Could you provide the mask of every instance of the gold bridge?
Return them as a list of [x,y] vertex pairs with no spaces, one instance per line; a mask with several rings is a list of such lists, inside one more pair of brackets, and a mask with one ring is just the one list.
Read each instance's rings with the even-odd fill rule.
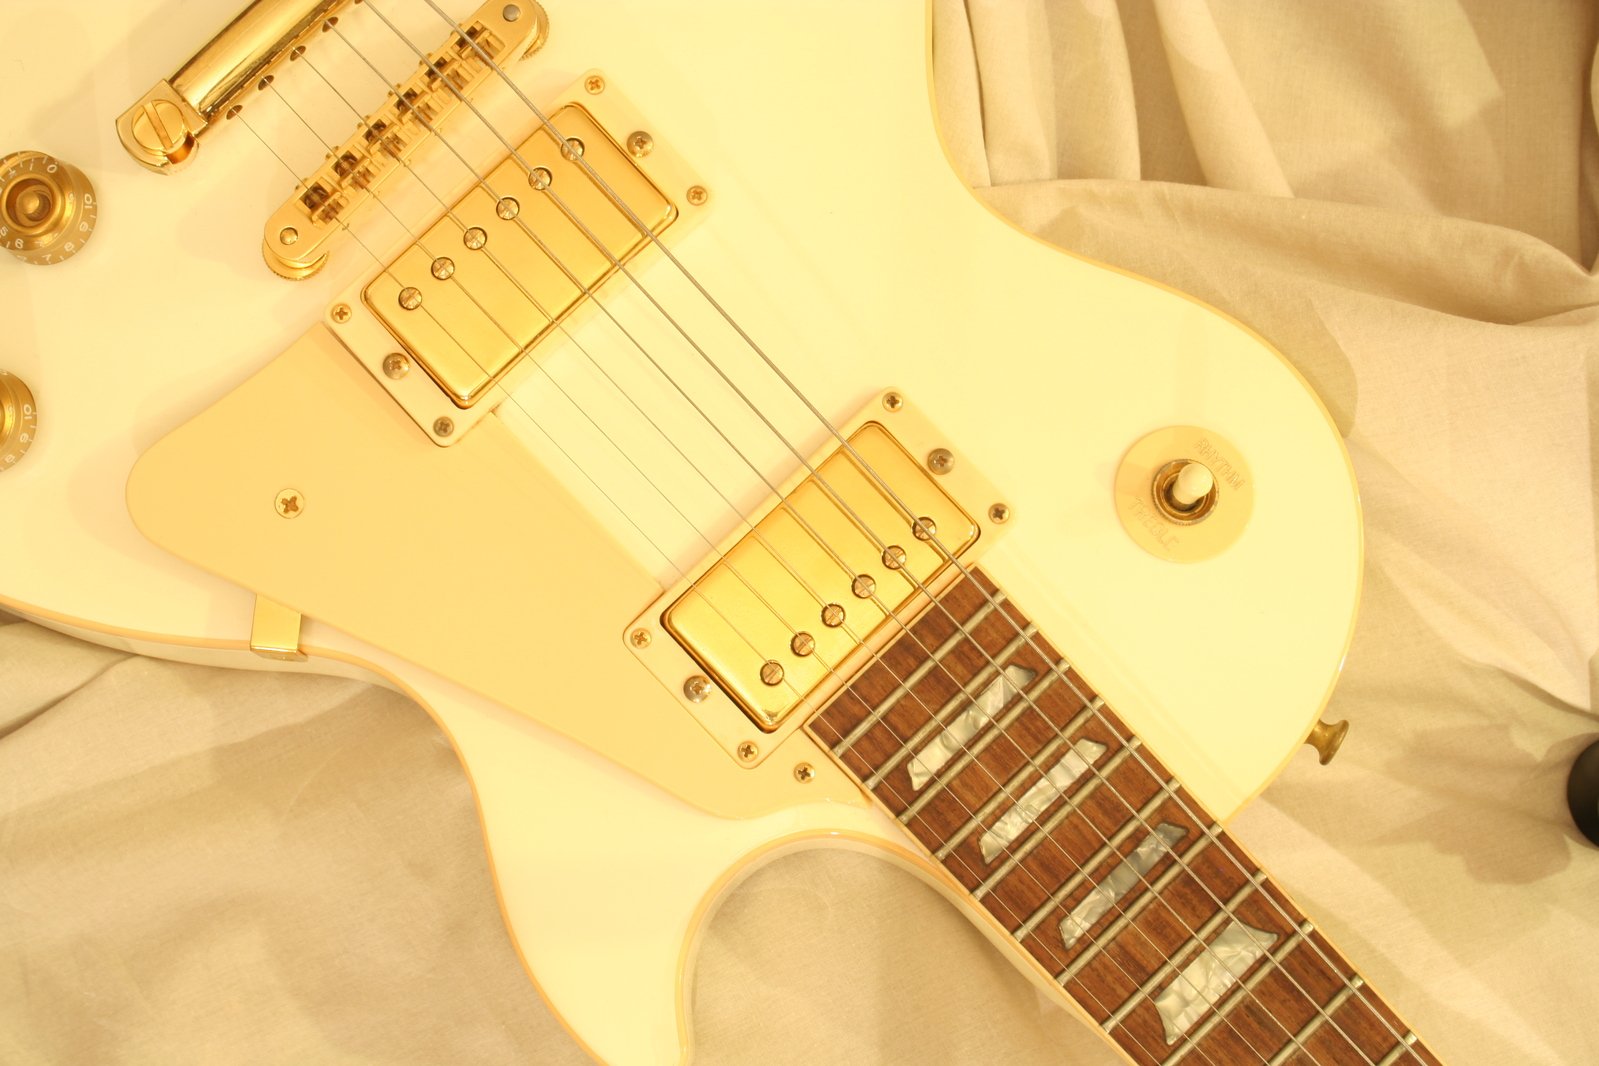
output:
[[[692,576],[671,589],[632,623],[625,636],[632,650],[739,762],[754,766],[831,698],[959,574],[951,555],[967,566],[1003,531],[1011,512],[981,475],[953,456],[939,432],[893,391],[843,427],[850,447],[834,446],[793,477],[759,522],[728,539]],[[654,639],[659,630],[673,639]]]
[[[592,291],[649,243],[649,236],[612,200],[612,192],[657,235],[676,218],[677,209],[581,104],[561,106],[538,129],[364,288],[361,300],[459,408],[470,408]],[[587,173],[583,162],[610,188],[610,194]],[[566,143],[559,143],[549,127],[559,131]]]

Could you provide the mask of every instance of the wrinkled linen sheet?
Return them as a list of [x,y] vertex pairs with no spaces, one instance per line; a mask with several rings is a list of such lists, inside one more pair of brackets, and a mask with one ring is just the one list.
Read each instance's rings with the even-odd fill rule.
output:
[[[1595,9],[1580,0],[1291,3],[1240,0],[936,0],[938,94],[954,164],[996,211],[1049,241],[1192,292],[1252,326],[1283,350],[1320,392],[1347,437],[1363,490],[1369,547],[1363,613],[1330,715],[1352,721],[1349,743],[1329,769],[1305,752],[1233,828],[1450,1064],[1599,1062],[1599,854],[1569,827],[1562,788],[1571,757],[1599,734],[1593,703],[1599,633],[1594,480],[1599,398],[1599,148],[1594,123]],[[450,748],[421,710],[393,693],[342,680],[222,672],[127,657],[17,623],[0,625],[0,1063],[576,1063],[586,1059],[530,987],[500,927],[468,787]],[[816,852],[779,860],[734,891],[709,928],[691,984],[699,1062],[1118,1062],[1093,1034],[1036,995],[953,909],[911,877],[862,855]]]

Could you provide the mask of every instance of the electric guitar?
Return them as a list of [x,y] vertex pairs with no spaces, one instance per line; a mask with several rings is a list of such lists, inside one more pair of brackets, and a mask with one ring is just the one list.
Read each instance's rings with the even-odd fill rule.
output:
[[[552,1008],[598,1059],[623,1065],[680,1061],[690,1051],[682,979],[696,933],[728,884],[776,854],[826,844],[867,848],[912,870],[950,897],[1023,972],[1135,1063],[1435,1063],[1417,1036],[1222,827],[1310,736],[1328,755],[1340,734],[1319,721],[1351,634],[1361,569],[1361,519],[1350,464],[1325,410],[1288,363],[1249,330],[1185,296],[1039,243],[983,209],[949,169],[930,106],[930,9],[919,1],[793,5],[635,0],[464,3],[408,0],[212,0],[175,17],[152,2],[111,5],[78,24],[72,63],[40,50],[0,67],[0,207],[0,243],[15,256],[0,285],[0,606],[88,639],[174,659],[375,676],[418,699],[454,743],[473,784],[507,928]],[[27,39],[26,11],[0,10],[6,40]]]

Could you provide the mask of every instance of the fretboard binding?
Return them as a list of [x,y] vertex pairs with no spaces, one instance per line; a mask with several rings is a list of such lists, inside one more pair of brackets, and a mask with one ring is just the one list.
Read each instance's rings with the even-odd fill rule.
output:
[[1380,1061],[1376,1066],[1391,1066],[1406,1054],[1411,1054],[1414,1046],[1418,1039],[1415,1033],[1407,1031],[1401,1039],[1401,1042]]
[[[914,754],[936,730],[950,727],[949,719],[961,714],[965,706],[974,702],[987,686],[1002,675],[1003,664],[1036,633],[1036,628],[1029,623],[995,656],[990,656],[988,663],[938,709],[929,720],[901,745],[899,749],[871,774],[865,781],[867,788],[874,790],[882,781],[903,759]],[[884,712],[872,712],[869,718],[880,720]]]
[[832,748],[835,754],[841,756],[847,751],[874,725],[938,665],[947,654],[962,641],[970,638],[970,633],[1006,600],[1002,592],[985,600],[969,618],[957,624],[957,631],[947,638],[932,652],[927,660],[908,674],[891,693],[843,738]]
[[1185,871],[1191,872],[1191,862],[1204,848],[1214,842],[1213,833],[1220,833],[1220,824],[1213,824],[1211,832],[1201,835],[1178,857],[1176,862],[1151,883],[1149,889],[1129,906],[1097,937],[1089,944],[1069,966],[1056,976],[1056,982],[1064,986],[1077,975],[1104,947],[1110,943],[1150,905],[1169,884]]
[[1113,853],[1135,832],[1142,828],[1148,828],[1147,821],[1161,803],[1170,796],[1177,784],[1174,778],[1168,780],[1165,787],[1157,790],[1123,827],[1108,840],[1088,859],[1080,865],[1077,873],[1073,875],[1042,904],[1029,917],[1012,935],[1019,941],[1031,933],[1046,917],[1081,885],[1091,871]]
[[[984,733],[953,762],[899,818],[907,825],[926,805],[965,770],[989,745],[1006,736],[1010,726],[1054,683],[1054,678],[1046,675],[995,723],[996,729]],[[1030,759],[943,845],[934,854],[941,862],[968,833],[977,827],[1000,805],[1017,794],[1013,791],[1031,773],[1047,766],[1049,758],[1070,740],[1070,736],[1086,719],[1092,708],[1085,706],[1066,728]]]
[[[1234,986],[1232,990],[1213,1006],[1210,1016],[1192,1033],[1191,1040],[1185,1043],[1163,1062],[1161,1066],[1175,1066],[1217,1026],[1226,1018],[1228,1014],[1244,997],[1253,995],[1255,989],[1268,975],[1281,966],[1283,961],[1292,950],[1304,942],[1314,927],[1309,921],[1303,921],[1297,930],[1272,952],[1268,959],[1268,964],[1259,968],[1246,980]],[[1289,1044],[1272,1060],[1273,1064],[1281,1063],[1283,1057],[1298,1049],[1299,1035],[1289,1037]]]
[[1338,994],[1307,1021],[1293,1037],[1290,1043],[1280,1050],[1269,1062],[1266,1066],[1282,1066],[1296,1051],[1304,1049],[1304,1045],[1337,1010],[1365,984],[1357,974]]
[[1037,826],[1029,837],[1018,846],[1009,850],[1006,860],[972,892],[974,899],[981,900],[1036,848],[1069,816],[1077,810],[1080,803],[1090,797],[1142,743],[1138,737],[1132,737],[1103,767],[1095,778],[1062,804],[1059,810]]
[[[1234,918],[1232,911],[1267,878],[1264,872],[1257,870],[1194,934],[1188,945],[1199,949],[1190,956],[1190,960],[1209,949],[1206,939],[1225,921]],[[1100,1027],[1107,1033],[1123,1022],[1128,1014],[1147,998],[1169,973],[1176,974],[1182,968],[1176,963],[1179,957],[1175,955],[1157,969]]]

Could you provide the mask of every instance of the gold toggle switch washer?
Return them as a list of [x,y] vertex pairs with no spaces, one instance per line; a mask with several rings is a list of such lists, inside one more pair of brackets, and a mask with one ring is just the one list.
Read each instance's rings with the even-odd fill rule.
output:
[[93,187],[81,170],[54,157],[37,151],[23,151],[0,157],[0,246],[23,262],[38,265],[58,264],[79,252],[94,232],[98,207]]
[[37,413],[32,393],[21,379],[4,370],[0,370],[0,473],[8,470],[18,462],[31,446],[37,434]]

